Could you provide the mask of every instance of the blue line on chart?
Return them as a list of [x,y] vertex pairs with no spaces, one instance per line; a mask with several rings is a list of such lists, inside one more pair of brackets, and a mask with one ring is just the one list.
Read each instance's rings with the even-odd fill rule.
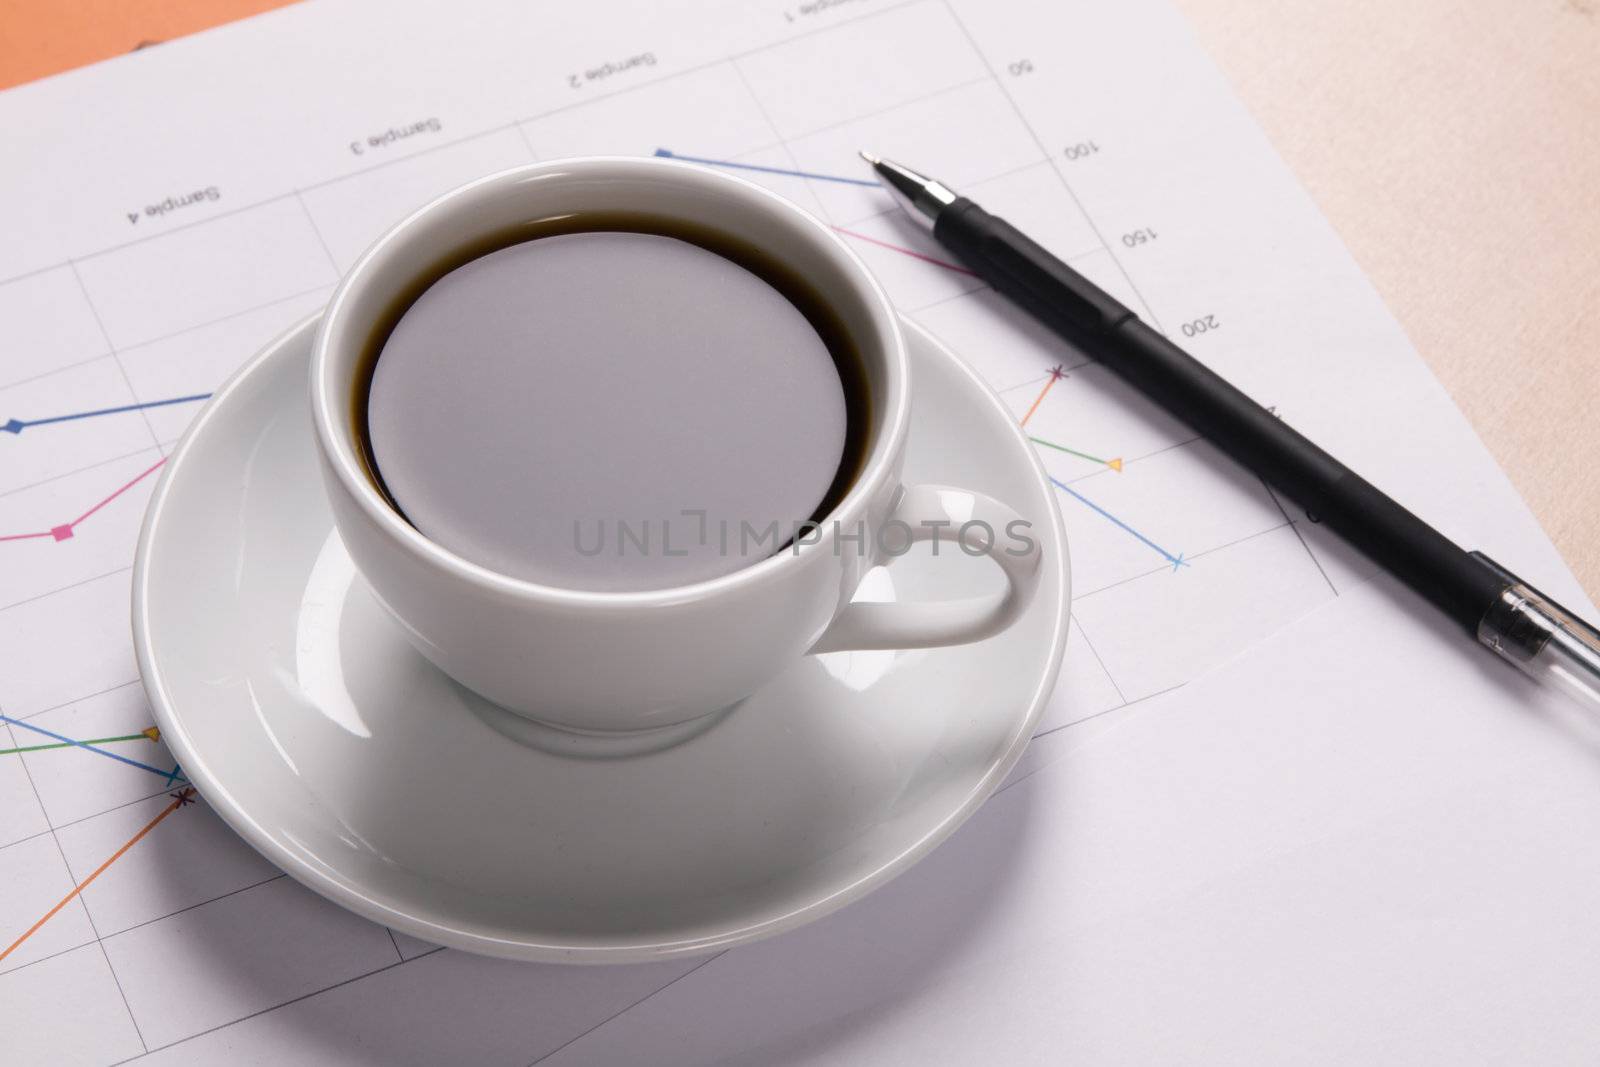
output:
[[44,418],[25,420],[13,418],[0,426],[0,431],[18,435],[25,429],[30,427],[127,412],[178,404],[202,401],[210,397],[212,393],[202,393],[153,401],[78,412]]
[[0,721],[32,731],[141,769],[168,780],[169,784],[174,780],[188,782],[178,772],[176,765],[172,772],[111,752],[35,725],[0,714]]
[[654,156],[725,168],[738,169],[878,188],[880,184],[874,180],[869,180],[782,168],[682,155],[665,148],[656,148]]
[[1181,552],[1175,556],[1106,510],[1066,484],[1052,477],[1050,480],[1055,487],[1067,493],[1099,514],[1159,554],[1172,565],[1174,571],[1188,564]]
[[[873,187],[879,184],[875,181],[721,160],[681,155],[663,147],[655,150],[656,156],[720,167],[741,169]],[[1121,520],[1065,484],[1052,478],[1052,483],[1090,508],[1159,554],[1176,570],[1188,564],[1181,553],[1174,555],[1155,543]]]

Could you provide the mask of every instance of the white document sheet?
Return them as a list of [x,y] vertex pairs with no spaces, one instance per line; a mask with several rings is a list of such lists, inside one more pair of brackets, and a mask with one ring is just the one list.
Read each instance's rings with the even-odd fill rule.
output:
[[939,852],[874,896],[813,927],[723,955],[546,1059],[543,1064],[1078,1064],[1590,1064],[1600,1040],[1600,1020],[1586,1003],[1600,978],[1600,853],[1600,723],[1483,655],[1383,577],[1284,629],[1229,665],[1176,692],[1036,742],[1026,766]]
[[[1074,624],[1040,752],[1099,734],[1305,613],[1363,585],[1371,569],[1255,479],[1033,325],[953,263],[872,185],[854,151],[862,146],[936,174],[1018,224],[1410,507],[1579,608],[1587,604],[1551,546],[1330,231],[1171,10],[1157,0],[1102,5],[995,0],[715,2],[610,7],[464,1],[445,5],[301,5],[0,94],[0,197],[11,209],[0,264],[0,749],[0,1059],[108,1064],[163,1050],[176,1060],[531,1062],[561,1047],[579,1063],[597,1040],[685,1041],[676,1026],[735,1044],[685,1047],[685,1058],[858,1058],[890,998],[903,1019],[947,1014],[966,1000],[926,1000],[921,955],[952,939],[977,946],[1011,897],[971,900],[943,850],[908,886],[899,912],[865,903],[805,933],[718,960],[601,971],[515,966],[442,952],[339,911],[272,869],[198,802],[164,813],[181,778],[151,728],[126,626],[132,548],[144,504],[163,461],[209,392],[263,342],[325,301],[339,276],[382,229],[437,194],[491,170],[578,154],[668,154],[725,168],[793,198],[840,230],[901,307],[980,367],[1035,438],[1056,485],[1073,548]],[[640,1037],[655,1009],[735,968],[823,966],[808,945],[843,934],[886,949],[869,975],[881,993],[828,1007],[805,1000],[731,1020],[710,1008]],[[1009,859],[1036,824],[1002,815],[1039,786],[1010,790],[961,840],[992,853],[1010,894],[1052,893],[1053,866],[1104,863],[1083,849],[1025,867]],[[1037,975],[1028,995],[1049,1000],[1063,962],[1093,960],[1064,941],[999,938],[997,970]],[[1287,757],[1220,733],[1192,755],[1223,773]],[[1003,1050],[1014,1035],[1008,1014],[977,996],[961,1039]],[[1265,818],[1287,809],[1293,783],[1245,798]],[[1195,847],[1193,876],[1222,877],[1233,859]],[[1195,997],[1223,998],[1247,988],[1196,976]],[[1171,814],[1127,796],[1135,822]],[[794,1036],[806,1021],[827,1020],[811,1047]],[[962,981],[1002,988],[986,962]]]

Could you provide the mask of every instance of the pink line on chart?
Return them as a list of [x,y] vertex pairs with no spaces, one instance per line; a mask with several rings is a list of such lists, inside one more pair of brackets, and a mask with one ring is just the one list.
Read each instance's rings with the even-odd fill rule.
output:
[[0,535],[0,541],[11,541],[40,538],[52,538],[57,542],[65,541],[74,536],[75,527],[94,514],[162,466],[168,457],[163,457],[100,500],[76,518],[66,523],[57,525],[45,531],[6,535]]
[[835,225],[832,227],[835,231],[847,236],[903,254],[952,271],[976,277],[975,272],[962,266],[904,247]]

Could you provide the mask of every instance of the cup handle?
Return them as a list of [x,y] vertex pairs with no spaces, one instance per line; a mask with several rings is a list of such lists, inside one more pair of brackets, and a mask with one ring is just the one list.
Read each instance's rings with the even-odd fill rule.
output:
[[[1003,630],[1021,615],[1038,589],[1043,555],[1039,541],[1028,532],[1031,528],[1014,509],[980,492],[928,483],[906,489],[882,527],[879,542],[903,536],[907,544],[937,539],[941,546],[972,555],[988,555],[1003,571],[1009,586],[1004,593],[992,596],[928,602],[853,602],[843,607],[809,652],[927,648],[979,641]],[[903,535],[892,534],[889,527],[898,523],[906,529]]]

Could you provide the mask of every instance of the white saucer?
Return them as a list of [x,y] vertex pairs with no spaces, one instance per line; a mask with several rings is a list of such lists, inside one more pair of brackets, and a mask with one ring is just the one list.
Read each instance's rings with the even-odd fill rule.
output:
[[[489,723],[501,717],[414,653],[356,575],[331,523],[314,458],[306,390],[312,319],[266,348],[217,393],[167,464],[148,511],[135,565],[133,625],[140,666],[162,736],[206,800],[258,850],[306,885],[362,915],[428,941],[504,957],[550,961],[631,961],[700,954],[797,927],[865,894],[926,855],[976,809],[1021,755],[1060,667],[1069,600],[1065,535],[1042,468],[1006,409],[968,367],[909,322],[915,400],[906,478],[975,487],[1009,503],[1032,522],[1046,556],[1041,590],[1023,618],[1004,634],[972,646],[917,652],[844,653],[806,659],[725,716],[663,751],[598,759],[507,736]],[[939,560],[913,554],[870,574],[862,595],[879,599],[966,596],[1000,587],[990,562],[952,555],[947,542]]]

